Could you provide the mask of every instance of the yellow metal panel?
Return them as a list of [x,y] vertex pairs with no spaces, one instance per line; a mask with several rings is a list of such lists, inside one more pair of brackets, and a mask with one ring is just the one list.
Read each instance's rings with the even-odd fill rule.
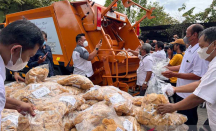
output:
[[59,65],[59,62],[57,61],[53,61],[54,63],[54,65]]

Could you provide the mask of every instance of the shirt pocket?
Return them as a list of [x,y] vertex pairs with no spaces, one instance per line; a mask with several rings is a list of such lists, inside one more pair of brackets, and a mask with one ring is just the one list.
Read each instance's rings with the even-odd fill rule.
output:
[[185,68],[184,72],[187,73],[191,73],[193,69],[193,60],[190,56],[188,59],[186,59],[185,65],[181,65],[184,66],[184,70]]

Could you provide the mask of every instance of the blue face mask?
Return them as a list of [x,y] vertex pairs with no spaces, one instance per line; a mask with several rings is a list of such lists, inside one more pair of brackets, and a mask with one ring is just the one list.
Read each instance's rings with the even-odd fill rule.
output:
[[43,46],[46,44],[46,41],[44,41]]

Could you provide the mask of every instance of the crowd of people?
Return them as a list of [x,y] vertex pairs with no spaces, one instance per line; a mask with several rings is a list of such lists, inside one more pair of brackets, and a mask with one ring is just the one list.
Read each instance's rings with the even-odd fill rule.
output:
[[[166,82],[171,84],[175,93],[173,96],[174,102],[169,104],[158,105],[158,112],[162,114],[169,113],[176,111],[187,116],[188,120],[185,124],[192,125],[189,130],[196,131],[198,119],[197,108],[200,103],[206,102],[207,106],[208,118],[209,124],[212,130],[216,128],[216,95],[214,94],[216,82],[216,38],[216,27],[213,27],[205,29],[201,24],[193,24],[187,28],[186,35],[183,39],[174,34],[173,41],[168,44],[164,42],[155,40],[147,40],[143,42],[141,37],[139,37],[140,43],[136,50],[132,50],[128,49],[127,51],[132,53],[140,59],[139,66],[137,70],[137,89],[140,90],[140,95],[143,96],[148,88],[149,83],[154,76],[152,69],[155,61],[165,61],[170,60],[166,66],[167,70],[161,74],[165,77],[170,79]],[[16,71],[23,69],[27,64],[30,68],[45,64],[49,64],[49,76],[54,76],[54,67],[51,49],[46,43],[47,39],[47,34],[39,29],[39,28],[32,23],[26,20],[20,20],[12,23],[3,29],[0,34],[0,67],[1,71],[0,76],[0,112],[4,108],[15,109],[22,113],[23,111],[27,111],[32,115],[34,115],[34,105],[26,103],[11,98],[5,97],[4,81],[5,79],[5,67],[10,70],[15,71],[14,76],[17,81],[23,81],[23,80]],[[90,78],[93,74],[93,71],[91,61],[97,55],[98,51],[102,45],[102,39],[97,45],[93,52],[89,53],[85,48],[88,44],[84,34],[78,34],[76,37],[76,41],[77,45],[72,54],[72,57],[74,65],[74,74],[79,74]]]
[[147,40],[145,43],[141,43],[141,46],[138,51],[134,51],[128,50],[128,51],[138,55],[140,59],[139,67],[137,70],[137,86],[140,87],[140,95],[144,95],[147,88],[148,88],[148,84],[152,77],[154,77],[154,73],[152,73],[153,61],[161,61],[169,59],[169,63],[166,67],[168,70],[162,73],[162,75],[170,80],[164,82],[170,83],[173,87],[173,91],[176,93],[172,96],[174,100],[172,104],[160,105],[158,106],[158,110],[161,114],[170,113],[176,111],[187,116],[188,120],[185,124],[189,125],[189,131],[197,131],[198,116],[197,109],[199,104],[206,102],[207,104],[208,119],[211,130],[216,129],[216,119],[215,106],[216,98],[214,94],[215,76],[216,67],[214,61],[216,60],[215,55],[216,57],[216,41],[216,27],[213,27],[205,29],[202,25],[198,24],[193,24],[187,28],[186,32],[186,36],[182,39],[176,35],[172,36],[174,41],[168,44],[157,40],[151,41]]

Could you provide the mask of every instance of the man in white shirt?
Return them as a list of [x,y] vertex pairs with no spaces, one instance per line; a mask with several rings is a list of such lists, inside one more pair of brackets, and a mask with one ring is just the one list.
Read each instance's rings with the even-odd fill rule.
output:
[[30,113],[33,117],[35,115],[34,110],[34,106],[31,104],[27,103],[11,98],[5,96],[5,90],[4,83],[6,76],[5,72],[5,68],[6,68],[12,71],[17,71],[22,69],[26,66],[28,61],[29,61],[30,57],[34,56],[39,48],[43,44],[44,40],[40,29],[35,25],[29,21],[25,20],[20,20],[13,22],[8,25],[3,29],[2,30],[0,34],[0,116],[1,112],[4,108],[9,109],[14,109],[21,113],[26,112]]
[[158,61],[162,61],[166,60],[166,54],[164,50],[164,43],[160,41],[158,41],[155,46],[155,51],[157,51],[151,54],[151,55],[156,63]]
[[78,34],[76,37],[77,46],[74,50],[72,56],[73,60],[74,68],[73,74],[77,74],[82,75],[87,77],[91,77],[94,74],[93,71],[91,60],[97,55],[99,49],[102,45],[102,41],[99,42],[96,46],[96,47],[93,52],[89,54],[89,52],[83,47],[87,47],[88,45],[88,43],[85,37],[85,34]]
[[139,64],[139,68],[137,70],[137,84],[140,88],[140,96],[144,96],[146,90],[148,86],[148,83],[152,76],[152,71],[153,61],[151,55],[150,57],[151,45],[147,43],[145,43],[141,46],[140,53],[138,56],[140,60]]
[[161,114],[175,112],[173,111],[180,110],[187,110],[193,108],[197,106],[205,101],[207,102],[207,112],[210,126],[212,131],[216,130],[216,96],[215,94],[216,90],[215,85],[216,87],[216,27],[210,27],[212,28],[205,29],[201,34],[199,40],[199,44],[200,48],[198,51],[199,57],[205,60],[210,61],[207,72],[205,74],[200,80],[189,84],[174,88],[175,93],[176,92],[183,92],[181,93],[193,92],[193,93],[183,100],[175,104],[171,104],[161,105],[158,106],[158,110]]
[[[206,73],[208,66],[208,62],[206,60],[200,59],[198,54],[197,51],[199,48],[198,39],[199,41],[199,33],[204,29],[202,25],[198,24],[194,24],[190,26],[189,26],[186,31],[186,38],[185,42],[190,44],[190,46],[186,51],[181,64],[182,65],[178,66],[168,67],[169,71],[162,73],[164,76],[169,78],[173,77],[177,77],[177,87],[178,87],[192,83],[201,79],[201,77]],[[188,110],[184,110],[178,111],[178,112],[187,116],[188,117],[188,121],[186,123],[187,125],[197,125],[198,120],[197,107],[193,107],[195,108]],[[176,100],[176,102],[178,102],[189,96],[192,93],[177,93]],[[194,127],[190,126],[190,130],[197,130],[195,126]],[[177,72],[172,72],[174,71],[179,71]]]

